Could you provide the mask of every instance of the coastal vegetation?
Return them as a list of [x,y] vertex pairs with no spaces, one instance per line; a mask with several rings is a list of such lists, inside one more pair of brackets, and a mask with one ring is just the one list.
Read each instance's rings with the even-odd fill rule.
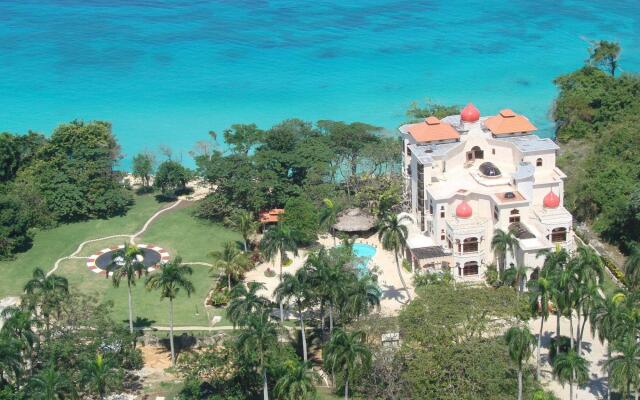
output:
[[619,246],[628,254],[640,238],[640,167],[640,132],[638,128],[640,121],[640,78],[638,74],[626,72],[616,76],[620,48],[616,43],[596,42],[591,50],[587,65],[575,71],[557,78],[555,82],[559,89],[559,94],[553,109],[553,117],[556,123],[556,135],[563,151],[558,164],[567,174],[565,205],[579,221],[588,222],[606,240]]

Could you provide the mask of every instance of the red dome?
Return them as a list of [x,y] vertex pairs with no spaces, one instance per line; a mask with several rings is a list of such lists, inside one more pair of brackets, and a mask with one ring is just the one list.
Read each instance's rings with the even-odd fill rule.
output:
[[456,208],[456,216],[460,218],[468,218],[472,216],[472,209],[469,204],[465,201],[462,201]]
[[465,122],[477,122],[480,117],[480,112],[472,103],[468,103],[462,110],[460,114],[461,120]]
[[545,208],[557,208],[560,204],[560,199],[558,195],[557,195],[552,191],[551,191],[544,197],[543,202],[543,204]]

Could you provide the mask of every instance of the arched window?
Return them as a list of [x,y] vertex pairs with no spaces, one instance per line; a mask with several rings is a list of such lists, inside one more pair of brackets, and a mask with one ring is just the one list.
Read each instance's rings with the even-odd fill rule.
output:
[[536,161],[536,166],[540,167],[541,166],[543,165],[543,161],[542,158],[538,158]]
[[484,154],[480,147],[478,146],[474,146],[471,150],[474,154],[474,158],[477,159],[483,159]]
[[558,228],[554,228],[551,233],[551,241],[552,243],[561,242],[565,242],[566,240],[567,231],[565,227],[560,227]]
[[470,262],[466,262],[464,265],[462,273],[463,276],[467,276],[478,275],[479,271],[479,267],[477,262],[476,261],[472,261]]
[[445,234],[445,232],[443,228],[441,231],[441,235],[440,237],[441,241],[444,241],[446,239]]
[[511,223],[520,222],[520,218],[519,211],[520,210],[514,209],[510,212],[509,223]]
[[477,252],[478,250],[478,238],[474,237],[472,237],[464,239],[463,244],[463,253],[473,252]]

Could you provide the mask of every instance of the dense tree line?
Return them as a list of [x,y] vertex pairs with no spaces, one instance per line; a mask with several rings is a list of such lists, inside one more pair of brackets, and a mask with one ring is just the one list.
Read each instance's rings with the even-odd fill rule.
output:
[[121,323],[117,323],[110,318],[110,304],[98,304],[94,298],[74,293],[70,288],[65,278],[53,274],[47,276],[41,269],[36,269],[31,280],[27,283],[19,306],[5,308],[2,313],[3,325],[0,329],[0,400],[42,399],[104,398],[108,394],[131,385],[137,380],[131,373],[142,367],[142,356],[135,346],[135,338]]
[[[264,131],[253,125],[234,125],[224,132],[224,138],[229,148],[228,152],[217,151],[207,154],[196,156],[197,173],[218,189],[202,202],[196,214],[202,217],[221,221],[239,209],[255,213],[264,209],[283,208],[289,202],[289,208],[298,210],[310,207],[303,202],[320,206],[325,198],[337,199],[341,203],[367,202],[356,196],[374,183],[366,177],[387,175],[398,171],[400,153],[397,139],[382,135],[380,128],[362,123],[347,123],[331,121],[319,121],[316,125],[293,118],[282,122]],[[303,195],[302,200],[294,204],[289,200]]]
[[87,123],[75,121],[58,126],[49,138],[33,132],[24,135],[0,134],[0,250],[0,257],[6,257],[29,247],[32,236],[32,228],[45,228],[57,223],[64,223],[93,218],[105,218],[124,213],[132,203],[131,195],[119,184],[114,168],[120,157],[120,150],[109,123],[98,121]]
[[640,75],[628,73],[615,77],[620,47],[607,41],[594,44],[588,65],[574,72],[557,78],[555,82],[560,91],[552,113],[556,122],[557,139],[561,142],[564,155],[559,159],[559,165],[566,170],[568,176],[565,201],[568,207],[579,220],[592,222],[594,227],[606,239],[628,250],[640,239],[640,150]]

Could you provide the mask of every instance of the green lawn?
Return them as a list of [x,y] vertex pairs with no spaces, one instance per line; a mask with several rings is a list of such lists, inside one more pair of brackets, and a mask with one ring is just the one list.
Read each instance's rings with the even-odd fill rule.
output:
[[[152,196],[137,197],[136,206],[124,217],[65,225],[49,231],[44,231],[37,236],[33,248],[12,261],[0,263],[0,270],[7,278],[0,281],[0,296],[20,294],[22,287],[28,278],[34,266],[42,266],[47,270],[52,267],[56,259],[71,254],[82,241],[122,233],[130,234],[139,230],[150,216],[165,205],[157,203]],[[224,242],[230,240],[236,241],[241,239],[240,235],[219,225],[193,218],[190,206],[169,211],[159,216],[136,242],[156,244],[168,250],[172,258],[178,255],[182,256],[184,262],[211,262],[208,252],[222,248]],[[111,281],[88,270],[85,259],[71,259],[62,262],[57,273],[67,278],[72,289],[96,296],[99,301],[113,301],[114,318],[125,321],[128,317],[126,283],[117,289],[113,287]],[[182,292],[174,303],[174,322],[176,326],[207,325],[209,317],[216,315],[223,316],[223,310],[217,309],[205,311],[204,300],[214,279],[206,266],[193,265],[192,281],[196,291],[189,298]],[[133,289],[134,317],[155,325],[168,325],[168,300],[160,301],[159,292],[150,292],[145,289],[143,282],[139,282]],[[87,257],[104,248],[122,243],[127,238],[114,238],[88,244],[77,256]],[[217,325],[229,325],[228,321],[224,318]]]
[[35,237],[33,247],[25,253],[18,254],[14,260],[0,262],[0,272],[3,276],[0,280],[0,298],[9,295],[19,295],[22,291],[23,286],[30,277],[33,269],[39,267],[45,270],[51,269],[56,260],[72,253],[82,241],[122,233],[131,234],[138,230],[150,216],[165,205],[156,202],[153,196],[137,196],[135,204],[126,216],[113,218],[106,220],[95,220],[63,225],[50,230],[39,231]]

